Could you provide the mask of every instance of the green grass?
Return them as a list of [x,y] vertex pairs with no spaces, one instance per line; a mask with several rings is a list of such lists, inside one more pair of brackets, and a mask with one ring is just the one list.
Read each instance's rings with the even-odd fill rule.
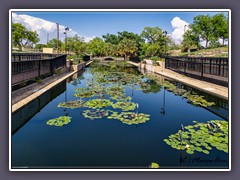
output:
[[[197,51],[192,52],[191,51],[189,55],[191,56],[204,57],[228,57],[228,46],[225,46],[225,47],[206,49],[202,49]],[[179,56],[185,56],[189,54],[186,52],[182,53],[180,53]]]

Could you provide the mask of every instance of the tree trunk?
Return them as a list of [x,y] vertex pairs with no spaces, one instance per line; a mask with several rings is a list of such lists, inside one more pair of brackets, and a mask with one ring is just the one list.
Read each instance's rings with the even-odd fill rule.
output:
[[206,47],[205,45],[206,49],[208,45],[208,40],[206,40]]
[[225,41],[224,37],[222,43],[223,45],[224,47],[224,39]]
[[125,53],[124,57],[124,61],[128,60],[127,59],[127,55]]
[[21,50],[22,52],[22,45],[20,44],[18,44],[20,52]]
[[187,51],[188,57],[190,54],[190,48],[188,48]]

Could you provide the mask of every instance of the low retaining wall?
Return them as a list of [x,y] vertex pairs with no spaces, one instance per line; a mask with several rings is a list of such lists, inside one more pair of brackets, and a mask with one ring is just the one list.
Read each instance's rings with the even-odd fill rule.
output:
[[74,71],[79,71],[83,69],[85,69],[83,68],[87,65],[86,64],[84,61],[83,63],[81,63],[77,65],[71,65],[71,70]]

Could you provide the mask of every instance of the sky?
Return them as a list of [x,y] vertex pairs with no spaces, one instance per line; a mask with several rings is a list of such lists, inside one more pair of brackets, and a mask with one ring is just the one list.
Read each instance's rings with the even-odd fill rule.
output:
[[[193,22],[193,18],[198,15],[203,14],[207,14],[212,15],[223,12],[198,12],[194,11],[190,12],[178,12],[174,11],[170,12],[158,12],[160,11],[152,12],[118,12],[114,11],[110,12],[65,12],[37,12],[31,11],[26,12],[12,12],[12,22],[17,22],[22,24],[28,29],[32,31],[36,31],[39,35],[40,41],[39,43],[46,43],[48,34],[49,34],[49,40],[57,37],[57,27],[56,23],[60,24],[59,25],[60,33],[60,40],[63,40],[65,36],[64,33],[66,27],[70,28],[67,33],[68,37],[74,36],[76,34],[84,38],[87,43],[95,37],[99,37],[102,38],[102,36],[108,33],[113,34],[117,34],[117,32],[126,31],[132,32],[140,35],[144,28],[145,27],[152,27],[159,26],[162,30],[166,30],[169,36],[171,36],[175,43],[180,44],[183,38],[182,36],[184,32],[184,26],[187,25],[186,27]],[[227,16],[227,11],[223,13]]]

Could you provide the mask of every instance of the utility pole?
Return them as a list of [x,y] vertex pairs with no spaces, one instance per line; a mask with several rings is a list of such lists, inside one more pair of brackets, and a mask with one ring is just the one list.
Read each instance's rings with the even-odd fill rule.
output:
[[49,33],[47,33],[47,45],[49,41]]
[[57,54],[59,54],[59,24],[57,23],[56,22],[57,26]]
[[69,28],[67,26],[65,29],[64,35],[65,33],[65,54],[67,54],[67,31],[69,31]]

